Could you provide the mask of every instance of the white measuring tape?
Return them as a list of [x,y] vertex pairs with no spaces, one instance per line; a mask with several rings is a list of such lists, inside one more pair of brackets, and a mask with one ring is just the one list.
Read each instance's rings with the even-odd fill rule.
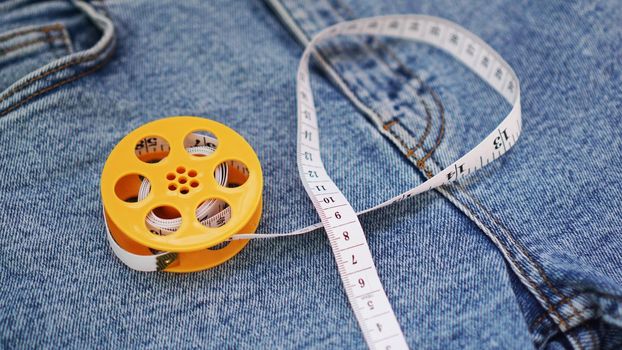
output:
[[[266,234],[235,234],[231,240],[281,237],[303,234],[324,226],[328,236],[345,290],[368,346],[373,349],[402,349],[408,347],[377,273],[358,215],[378,209],[460,179],[476,171],[503,155],[518,139],[522,129],[519,81],[511,67],[490,47],[474,34],[454,23],[440,18],[421,15],[398,15],[368,18],[339,23],[327,28],[316,35],[305,49],[299,64],[296,89],[298,129],[297,145],[299,174],[303,184],[322,222],[290,233]],[[374,35],[400,38],[423,42],[444,50],[466,65],[505,98],[512,106],[511,111],[491,133],[473,149],[424,183],[380,204],[357,213],[326,172],[320,154],[319,129],[310,81],[308,68],[310,57],[317,53],[317,46],[320,42],[341,35]],[[133,254],[123,249],[108,232],[107,236],[113,251],[127,266],[139,271],[157,271],[158,259],[171,253],[161,252],[148,256]],[[218,220],[231,215],[229,209],[207,202],[197,209],[197,215],[205,225],[218,225]],[[168,220],[150,216],[149,227],[164,234],[175,230],[176,223]],[[195,148],[187,144],[188,151],[207,154],[214,150],[207,145]],[[226,167],[215,174],[217,181],[226,181]],[[141,189],[148,190],[149,183],[142,182]],[[350,99],[355,97],[346,89],[345,93]]]

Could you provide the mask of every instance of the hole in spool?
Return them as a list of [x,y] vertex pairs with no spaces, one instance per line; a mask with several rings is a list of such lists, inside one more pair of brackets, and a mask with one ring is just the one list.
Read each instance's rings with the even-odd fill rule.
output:
[[188,152],[194,156],[205,156],[205,154],[196,154],[191,152],[191,149],[202,148],[206,148],[208,153],[213,153],[217,149],[218,145],[218,141],[216,136],[211,132],[207,130],[196,130],[188,134],[187,134],[184,140],[184,146]]
[[[226,167],[228,173],[227,180],[225,187],[229,188],[233,188],[241,186],[247,181],[250,174],[248,167],[242,162],[237,160],[229,160],[219,164],[217,168],[224,166]],[[216,169],[214,174],[216,175]]]
[[166,219],[173,219],[182,217],[178,210],[171,206],[161,206],[154,209],[153,208],[153,213],[159,217],[159,218]]
[[145,223],[149,231],[154,234],[161,235],[167,235],[176,231],[182,223],[181,214],[177,209],[171,206],[160,206],[155,208],[149,213],[145,219]]
[[[128,203],[133,203],[138,202],[140,188],[145,177],[141,175],[137,174],[127,174],[117,180],[114,190],[116,195],[119,199]],[[148,193],[148,190],[145,194],[145,198]]]
[[220,227],[228,223],[231,217],[231,208],[228,203],[223,200],[219,199],[213,199],[213,198],[202,202],[196,209],[196,216],[198,221],[203,225],[209,227]]
[[137,141],[135,145],[135,154],[138,159],[146,163],[157,163],[161,161],[168,156],[170,150],[170,146],[167,140],[159,136],[154,135],[145,137]]

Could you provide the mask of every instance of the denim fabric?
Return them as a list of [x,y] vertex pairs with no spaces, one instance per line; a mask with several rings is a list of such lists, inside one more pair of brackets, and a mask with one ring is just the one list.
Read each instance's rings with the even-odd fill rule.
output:
[[[105,239],[98,180],[108,153],[124,135],[146,122],[172,115],[199,115],[224,123],[243,135],[258,153],[264,172],[264,211],[258,232],[284,232],[319,220],[301,185],[296,167],[294,78],[303,39],[336,21],[380,14],[423,13],[449,18],[481,36],[513,66],[522,82],[524,136],[507,155],[475,175],[457,184],[361,217],[383,284],[411,348],[619,348],[622,343],[622,202],[620,113],[622,108],[621,68],[622,10],[616,2],[533,2],[491,1],[458,5],[451,1],[389,2],[332,0],[282,3],[290,22],[261,1],[142,1],[44,2],[16,0],[0,3],[0,293],[1,345],[8,348],[60,347],[363,348],[365,344],[346,298],[323,229],[297,238],[252,241],[239,255],[217,268],[194,274],[139,273],[128,269],[113,257]],[[364,209],[416,185],[474,146],[510,110],[501,98],[465,68],[434,48],[403,41],[361,38],[328,43],[321,51],[359,101],[349,101],[316,67],[313,83],[321,124],[322,153],[328,172],[357,209]],[[354,107],[353,102],[369,107],[365,112]]]

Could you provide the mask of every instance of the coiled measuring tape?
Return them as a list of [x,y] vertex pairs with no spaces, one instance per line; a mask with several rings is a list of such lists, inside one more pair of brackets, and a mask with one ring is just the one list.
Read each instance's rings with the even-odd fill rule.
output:
[[[150,248],[128,249],[126,239],[111,222],[112,215],[107,212],[104,184],[110,190],[111,182],[102,180],[102,194],[108,230],[108,239],[115,254],[130,268],[145,271],[188,271],[217,265],[239,252],[249,239],[282,237],[303,234],[321,227],[325,228],[347,296],[369,347],[375,349],[397,349],[408,348],[405,339],[378,276],[364,233],[357,216],[380,208],[463,178],[497,159],[515,144],[522,130],[519,81],[511,67],[491,48],[474,34],[454,23],[440,18],[421,15],[399,15],[368,18],[340,23],[327,28],[316,35],[305,48],[297,71],[297,162],[301,180],[322,222],[290,233],[268,234],[238,233],[253,231],[257,226],[261,210],[261,176],[259,164],[255,156],[246,183],[253,179],[252,185],[239,187],[241,193],[247,190],[254,193],[252,204],[244,207],[245,212],[227,202],[225,193],[213,202],[195,201],[185,215],[195,223],[192,228],[201,233],[195,236],[185,231],[189,227],[160,217],[149,207],[137,213],[152,218],[134,227],[142,232],[130,238]],[[512,105],[511,111],[489,135],[468,153],[420,185],[371,208],[356,212],[326,172],[320,154],[319,129],[309,77],[308,65],[320,42],[341,35],[379,35],[419,41],[443,49],[472,70],[500,94]],[[218,155],[218,160],[226,160],[219,153],[222,148],[227,149],[229,159],[248,160],[252,149],[244,142],[245,147],[229,149],[223,144],[227,137],[240,137],[232,131],[228,134],[217,135],[218,147],[214,148],[215,138],[202,143],[196,139],[201,137],[191,133],[193,140],[179,143],[177,153],[198,154],[208,157]],[[231,166],[226,163],[219,169],[211,162],[206,173],[213,171],[214,186],[225,187]],[[205,248],[225,242],[241,244],[214,260]],[[183,259],[182,252],[190,251],[199,259],[207,259],[207,263],[198,262],[185,269],[174,268],[175,261]],[[165,181],[152,182],[139,178],[134,186],[143,191],[139,198],[150,199],[147,189],[166,186]],[[159,125],[160,121],[149,124],[154,135],[178,124]],[[195,238],[192,245],[178,242],[173,238],[182,232]],[[184,130],[195,130],[202,119],[189,118]],[[124,151],[130,152],[133,140],[126,137]],[[219,226],[223,219],[234,220],[235,224]],[[144,130],[129,135],[146,137]],[[114,168],[118,175],[127,172],[121,168]],[[342,89],[347,96],[353,98],[348,89]],[[114,215],[130,215],[121,211]],[[205,124],[207,130],[218,133]],[[170,147],[171,155],[176,148]]]
[[164,270],[174,272],[191,272],[215,266],[233,257],[247,244],[248,240],[227,241],[235,232],[253,232],[258,225],[261,214],[263,180],[259,160],[249,144],[238,134],[226,126],[206,119],[194,117],[174,117],[151,122],[131,132],[118,143],[109,156],[102,172],[101,189],[108,239],[115,254],[129,267],[142,271]]

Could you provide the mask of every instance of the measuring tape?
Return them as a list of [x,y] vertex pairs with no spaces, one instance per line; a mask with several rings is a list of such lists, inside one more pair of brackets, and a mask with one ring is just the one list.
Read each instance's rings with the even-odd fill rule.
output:
[[[102,195],[109,242],[114,253],[129,267],[143,271],[189,271],[214,266],[236,255],[250,239],[282,237],[303,234],[324,226],[329,239],[345,291],[369,347],[375,349],[400,349],[408,347],[377,273],[358,215],[378,209],[460,179],[478,170],[501,156],[516,143],[522,130],[519,81],[511,67],[491,48],[475,35],[454,23],[440,18],[421,15],[399,15],[368,18],[339,23],[323,30],[312,39],[305,49],[298,67],[296,91],[297,103],[297,162],[301,180],[322,222],[289,233],[267,234],[239,233],[255,231],[261,211],[261,169],[252,149],[238,134],[220,124],[203,119],[184,117],[184,123],[159,121],[147,124],[150,134],[159,135],[168,128],[180,128],[184,133],[203,125],[219,137],[207,138],[191,133],[190,140],[178,143],[185,154],[200,155],[208,159],[213,156],[222,161],[221,149],[226,148],[230,159],[244,160],[240,162],[221,163],[217,168],[212,161],[208,170],[213,168],[214,189],[220,190],[226,186],[231,171],[248,177],[237,193],[249,192],[252,204],[244,207],[246,211],[239,211],[229,203],[228,192],[224,193],[221,199],[197,202],[191,212],[186,211],[182,218],[193,218],[198,234],[186,232],[188,228],[176,218],[162,218],[148,206],[139,213],[148,219],[139,226],[127,226],[120,230],[108,210],[107,204],[114,187],[114,179],[127,172],[123,166],[107,167],[119,145],[113,151],[104,169],[107,179],[102,174]],[[321,159],[319,139],[319,128],[308,69],[310,58],[317,54],[317,47],[320,42],[342,35],[374,35],[401,38],[426,43],[446,51],[473,71],[507,100],[512,106],[511,111],[489,135],[468,153],[420,185],[371,208],[356,212],[329,176]],[[139,202],[152,198],[148,193],[154,186],[153,182],[140,178],[133,182]],[[178,263],[185,258],[182,252],[189,252],[209,261],[205,263],[194,262],[191,266],[180,269]],[[127,145],[147,136],[140,127],[121,141],[127,154],[130,150]],[[204,249],[224,243],[236,246],[217,259],[211,257],[215,250]],[[173,239],[181,231],[195,239],[194,244],[180,243]],[[222,145],[230,136],[245,147],[229,149],[230,145]],[[156,137],[152,149],[165,153],[166,148]],[[141,244],[141,252],[127,248],[134,240]],[[114,161],[124,165],[122,156],[115,156]],[[343,92],[350,98],[355,98],[348,89]],[[159,181],[158,186],[166,186],[166,181]],[[139,233],[126,233],[135,228]],[[116,211],[116,215],[123,216],[123,212]],[[234,224],[221,224],[233,220]]]
[[115,254],[129,267],[142,271],[154,271],[187,272],[201,270],[218,265],[236,255],[247,244],[248,240],[228,241],[235,232],[253,232],[258,225],[261,214],[263,178],[259,160],[249,144],[236,132],[217,122],[195,117],[172,117],[145,124],[124,137],[111,152],[102,171],[101,190],[108,240]]

